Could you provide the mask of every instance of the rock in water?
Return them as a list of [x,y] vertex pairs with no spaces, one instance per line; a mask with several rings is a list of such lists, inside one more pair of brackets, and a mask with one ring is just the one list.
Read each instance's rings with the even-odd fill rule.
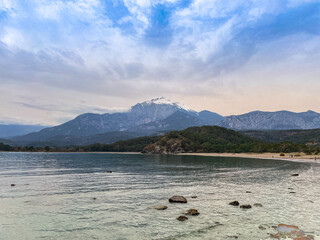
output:
[[290,176],[299,176],[299,174],[293,174]]
[[11,184],[11,187],[16,186],[15,184]]
[[234,202],[230,202],[229,205],[235,206],[239,206],[241,204],[237,201],[232,201]]
[[259,228],[261,230],[266,230],[266,228],[264,226],[260,225]]
[[259,207],[263,207],[263,205],[259,203],[256,203],[252,206]]
[[198,211],[199,210],[193,209],[189,209],[186,213],[186,215],[189,215],[196,216],[200,214]]
[[279,224],[278,227],[278,233],[271,236],[275,238],[289,238],[297,240],[310,240],[314,239],[313,236],[309,235],[305,235],[304,231],[300,230],[298,227],[293,225]]
[[169,201],[171,203],[187,203],[187,199],[185,197],[181,196],[174,196],[170,198]]
[[155,206],[154,208],[158,210],[165,210],[169,207],[165,206]]
[[191,196],[191,198],[196,199],[198,197],[196,196]]
[[185,216],[180,216],[176,219],[179,221],[185,221],[189,219]]
[[252,206],[248,204],[249,205],[241,205],[240,208],[247,209],[253,208],[252,207]]

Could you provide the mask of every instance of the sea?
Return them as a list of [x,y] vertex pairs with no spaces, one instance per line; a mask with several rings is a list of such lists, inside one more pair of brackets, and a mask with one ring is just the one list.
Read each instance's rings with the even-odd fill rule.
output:
[[[295,162],[289,161],[219,157],[165,155],[85,153],[0,153],[0,239],[10,240],[37,239],[106,239],[110,240],[191,239],[211,239],[218,240],[239,239],[247,240],[272,239],[269,235],[277,233],[277,224],[296,225],[306,233],[320,240],[320,164],[315,162]],[[196,216],[189,216],[185,222],[178,221],[176,217],[183,216],[188,209],[197,209],[200,214]],[[187,199],[187,203],[169,203],[168,198],[179,195]],[[233,201],[238,201],[242,204],[250,204],[252,208],[244,209],[228,204]],[[156,210],[155,206],[167,206],[167,210]],[[253,206],[258,203],[263,206]]]

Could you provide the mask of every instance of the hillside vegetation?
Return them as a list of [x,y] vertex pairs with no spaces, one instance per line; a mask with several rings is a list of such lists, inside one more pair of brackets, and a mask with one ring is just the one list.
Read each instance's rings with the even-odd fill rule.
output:
[[301,143],[308,144],[306,143],[312,144],[316,144],[314,145],[320,144],[320,129],[312,129],[310,130],[279,130],[257,131],[242,131],[241,133],[252,137],[258,139],[268,142],[282,142],[287,141],[295,143]]
[[197,152],[227,153],[236,153],[253,152],[257,153],[268,152],[306,152],[310,151],[310,147],[306,146],[305,144],[301,144],[289,142],[275,143],[268,143],[262,141],[232,130],[216,126],[204,126],[202,127],[192,127],[182,131],[174,131],[167,134],[160,139],[160,140],[145,147],[143,151],[147,153],[162,153],[167,154],[174,153]]

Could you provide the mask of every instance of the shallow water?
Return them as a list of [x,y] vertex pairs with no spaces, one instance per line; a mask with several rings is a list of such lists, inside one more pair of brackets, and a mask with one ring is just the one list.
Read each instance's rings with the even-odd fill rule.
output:
[[[241,239],[268,239],[268,234],[277,232],[271,227],[280,223],[297,225],[306,232],[318,237],[320,233],[320,165],[316,163],[302,163],[273,160],[188,156],[133,155],[117,154],[4,153],[0,153],[0,239],[148,239],[231,239],[234,235]],[[189,208],[197,208],[201,215],[191,217],[185,222],[180,222],[175,219]],[[236,199],[242,204],[260,203],[264,206],[244,210],[227,204]],[[167,199],[174,195],[182,195],[188,198],[188,204],[170,204]],[[158,211],[151,207],[158,205],[168,205],[168,210]],[[291,177],[292,173],[299,173],[299,177]],[[267,230],[260,230],[259,225],[265,226]],[[189,198],[194,195],[198,197],[195,199]],[[109,169],[113,173],[106,173]]]

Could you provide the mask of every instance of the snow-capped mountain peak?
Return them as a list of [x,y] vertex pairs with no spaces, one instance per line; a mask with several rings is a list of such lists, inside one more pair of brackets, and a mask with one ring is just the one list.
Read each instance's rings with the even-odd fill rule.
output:
[[177,102],[174,102],[164,97],[161,97],[153,99],[143,102],[139,104],[145,106],[156,104],[157,105],[169,105],[183,110],[195,112],[192,109],[185,105],[181,104]]

